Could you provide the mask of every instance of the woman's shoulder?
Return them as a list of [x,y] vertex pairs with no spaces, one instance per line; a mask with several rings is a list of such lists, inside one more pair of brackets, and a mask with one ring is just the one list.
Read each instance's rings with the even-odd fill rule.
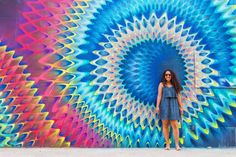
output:
[[164,83],[162,82],[160,82],[159,85],[160,87],[164,87]]

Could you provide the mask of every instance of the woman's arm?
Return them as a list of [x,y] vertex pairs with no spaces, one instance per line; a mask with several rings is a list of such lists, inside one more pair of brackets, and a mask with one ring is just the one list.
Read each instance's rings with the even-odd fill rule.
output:
[[159,114],[159,107],[162,96],[162,91],[163,85],[161,82],[158,87],[158,93],[156,105],[156,110]]
[[181,97],[181,95],[182,94],[178,93],[177,98],[180,110],[181,116],[183,113],[183,105]]

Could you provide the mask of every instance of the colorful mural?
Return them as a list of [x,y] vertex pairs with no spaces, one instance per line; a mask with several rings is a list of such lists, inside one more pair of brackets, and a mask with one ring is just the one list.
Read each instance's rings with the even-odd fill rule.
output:
[[163,69],[170,68],[175,71],[183,87],[182,93],[184,106],[184,114],[179,126],[181,135],[180,142],[184,147],[223,147],[236,145],[236,53],[236,29],[235,2],[227,0],[128,0],[15,0],[11,1],[0,1],[0,116],[0,147],[164,147],[164,139],[162,132],[161,123],[155,110],[157,89]]

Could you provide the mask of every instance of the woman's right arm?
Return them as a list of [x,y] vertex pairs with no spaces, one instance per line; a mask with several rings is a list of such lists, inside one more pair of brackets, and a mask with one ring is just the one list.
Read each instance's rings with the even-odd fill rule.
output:
[[156,109],[159,114],[159,106],[161,101],[162,95],[162,91],[163,85],[161,82],[158,87],[158,93],[156,105]]

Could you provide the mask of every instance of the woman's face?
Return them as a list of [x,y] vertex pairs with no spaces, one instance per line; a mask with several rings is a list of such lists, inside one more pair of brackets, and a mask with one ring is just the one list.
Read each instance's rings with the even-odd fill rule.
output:
[[171,73],[170,71],[166,71],[165,73],[165,77],[166,81],[170,81],[171,79],[172,74]]

